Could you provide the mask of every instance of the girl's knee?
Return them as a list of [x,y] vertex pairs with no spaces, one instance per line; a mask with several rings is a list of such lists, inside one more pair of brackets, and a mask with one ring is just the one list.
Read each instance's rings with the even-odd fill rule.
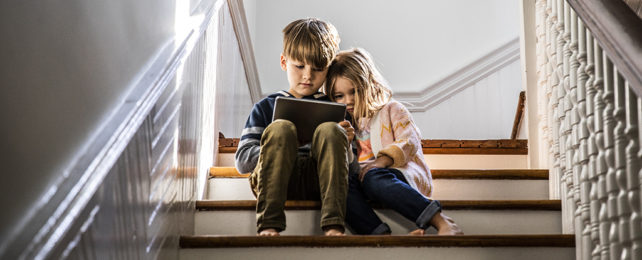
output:
[[365,193],[366,193],[370,196],[382,192],[381,190],[382,186],[385,186],[385,183],[390,181],[391,177],[391,173],[390,173],[384,169],[375,169],[366,173],[361,184],[362,187]]

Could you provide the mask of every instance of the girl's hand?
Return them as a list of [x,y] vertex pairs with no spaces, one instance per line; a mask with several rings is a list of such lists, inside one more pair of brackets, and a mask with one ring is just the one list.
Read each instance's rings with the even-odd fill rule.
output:
[[355,130],[352,126],[349,121],[345,120],[341,122],[339,122],[339,124],[342,128],[343,127],[347,134],[348,139],[348,143],[351,143],[354,138],[355,134]]
[[374,161],[362,167],[359,174],[359,180],[362,181],[368,171],[374,168],[387,168],[391,165],[393,164],[393,159],[388,156],[384,155],[381,155]]

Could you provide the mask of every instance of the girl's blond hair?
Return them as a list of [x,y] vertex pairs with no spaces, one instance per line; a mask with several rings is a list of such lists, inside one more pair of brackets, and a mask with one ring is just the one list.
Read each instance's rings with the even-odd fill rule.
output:
[[361,48],[355,48],[339,52],[331,64],[326,77],[326,86],[325,90],[330,99],[335,101],[333,94],[335,86],[335,82],[338,77],[343,77],[349,80],[353,85],[355,89],[355,100],[353,116],[354,123],[358,123],[360,119],[371,118],[378,111],[389,102],[392,96],[392,92],[387,83],[376,67],[369,53]]

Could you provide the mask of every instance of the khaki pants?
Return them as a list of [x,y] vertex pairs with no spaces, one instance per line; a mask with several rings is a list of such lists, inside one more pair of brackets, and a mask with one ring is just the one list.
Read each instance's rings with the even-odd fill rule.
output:
[[250,176],[250,183],[257,200],[257,228],[259,232],[270,227],[280,231],[286,229],[284,207],[286,200],[321,200],[321,228],[333,225],[344,226],[345,211],[348,186],[348,162],[347,158],[348,144],[345,130],[336,123],[327,122],[318,126],[314,134],[309,155],[299,155],[296,128],[289,120],[276,120],[265,129],[261,139],[261,149],[257,166]]

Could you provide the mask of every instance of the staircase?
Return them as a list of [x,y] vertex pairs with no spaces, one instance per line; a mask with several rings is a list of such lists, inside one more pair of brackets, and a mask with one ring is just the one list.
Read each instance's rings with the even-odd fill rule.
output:
[[288,201],[286,205],[287,227],[280,237],[256,237],[255,202],[246,175],[239,174],[233,167],[234,142],[226,143],[222,138],[217,167],[211,167],[206,200],[196,202],[196,207],[194,235],[181,237],[181,259],[190,259],[391,259],[395,258],[408,259],[444,258],[455,259],[571,259],[575,257],[574,236],[562,234],[560,200],[548,200],[548,170],[527,169],[525,150],[515,145],[500,144],[494,146],[482,141],[441,140],[436,147],[434,141],[423,141],[425,158],[432,169],[434,189],[433,198],[441,201],[445,214],[452,217],[465,232],[465,236],[406,236],[415,225],[395,212],[378,205],[373,205],[381,218],[390,225],[393,232],[392,236],[360,236],[348,234],[344,237],[324,237],[318,225],[320,218],[320,203],[316,201]]

